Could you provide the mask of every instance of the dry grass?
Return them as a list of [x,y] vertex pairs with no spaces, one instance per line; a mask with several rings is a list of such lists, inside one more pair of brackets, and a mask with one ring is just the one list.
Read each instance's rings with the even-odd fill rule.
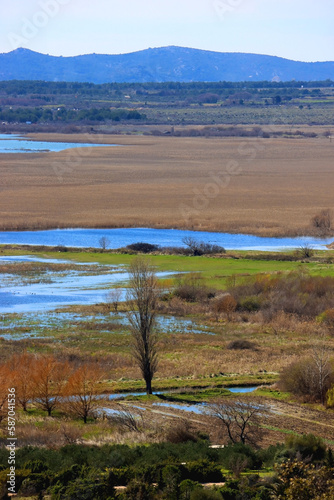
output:
[[[191,138],[132,136],[102,136],[101,142],[122,144],[126,147],[98,148],[84,151],[80,157],[77,149],[58,153],[21,155],[11,154],[0,155],[0,173],[2,184],[0,207],[1,229],[67,227],[125,227],[134,226],[171,227],[251,233],[265,235],[294,234],[307,231],[312,217],[321,209],[333,207],[332,187],[334,180],[332,161],[334,145],[325,138],[308,139],[208,138]],[[34,138],[88,142],[86,136],[40,135]],[[226,173],[229,166],[235,171],[232,175]],[[213,177],[221,179],[216,185]],[[236,167],[240,172],[236,176]]]

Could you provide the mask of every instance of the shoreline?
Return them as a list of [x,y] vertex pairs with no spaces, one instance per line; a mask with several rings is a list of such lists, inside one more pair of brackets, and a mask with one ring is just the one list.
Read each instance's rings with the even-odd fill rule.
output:
[[[312,229],[306,228],[298,230],[274,231],[269,231],[264,228],[247,232],[237,230],[233,230],[227,225],[225,230],[221,228],[217,229],[196,228],[180,224],[162,225],[158,224],[144,225],[120,224],[108,225],[103,224],[99,225],[92,225],[88,224],[84,227],[81,225],[57,225],[47,224],[43,226],[39,225],[12,227],[4,227],[0,229],[0,233],[13,232],[36,232],[49,231],[94,230],[140,229],[155,230],[191,231],[197,233],[238,235],[259,237],[260,238],[270,238],[274,239],[287,238],[313,238],[321,240],[332,238],[334,239],[334,234],[321,235],[312,233]],[[334,240],[333,243],[328,244],[334,247]]]

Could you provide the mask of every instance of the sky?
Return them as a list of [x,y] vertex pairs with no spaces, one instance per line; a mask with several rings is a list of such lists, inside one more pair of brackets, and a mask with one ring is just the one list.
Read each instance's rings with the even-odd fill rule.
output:
[[132,52],[149,48],[173,45],[222,52],[243,52],[272,55],[300,61],[334,61],[334,0],[57,0],[0,0],[1,11],[0,24],[0,52],[9,52],[19,47],[27,48],[44,54],[68,56],[93,53],[116,54]]

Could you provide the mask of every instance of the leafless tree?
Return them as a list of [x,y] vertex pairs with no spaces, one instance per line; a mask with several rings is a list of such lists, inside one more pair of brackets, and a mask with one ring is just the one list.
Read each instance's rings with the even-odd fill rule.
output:
[[266,418],[269,409],[263,405],[258,405],[244,400],[236,399],[224,398],[208,404],[208,414],[213,418],[218,420],[231,443],[239,443],[257,445],[263,433],[263,429],[259,426],[261,418]]
[[131,327],[132,337],[132,353],[140,369],[146,385],[146,390],[147,394],[152,394],[152,380],[157,368],[158,360],[157,339],[157,333],[155,329],[155,322],[157,301],[160,291],[154,269],[150,263],[141,257],[137,257],[132,261],[129,272],[130,276],[129,285],[127,292],[127,299],[131,306],[131,310],[127,315]]
[[102,405],[102,398],[100,394],[101,389],[99,384],[104,377],[104,372],[101,368],[94,365],[90,365],[84,364],[76,369],[69,378],[64,390],[64,394],[63,405],[66,411],[82,419],[86,424],[88,417],[93,416],[98,408]]
[[326,395],[330,382],[333,378],[333,369],[332,364],[330,361],[330,354],[328,346],[324,343],[324,335],[321,335],[320,339],[320,343],[313,347],[312,358],[314,364],[313,375],[314,380],[313,385],[315,389],[318,393],[321,403],[324,404],[325,402]]
[[110,242],[110,240],[105,236],[104,236],[99,239],[99,244],[102,250],[104,250],[109,246]]
[[332,220],[332,213],[330,209],[325,209],[323,210],[322,210],[312,218],[311,222],[313,227],[317,229],[320,235],[325,235],[331,232],[333,223]]
[[140,432],[143,428],[144,422],[143,411],[136,409],[130,407],[124,404],[119,403],[113,405],[114,413],[107,417],[110,422],[115,424],[119,426],[122,430]]
[[291,392],[307,401],[317,401],[324,404],[326,400],[326,392],[333,386],[334,380],[334,374],[333,365],[330,348],[325,344],[325,335],[318,332],[318,342],[313,346],[311,355],[300,359],[288,366],[282,371],[280,379],[280,386],[286,391]]
[[118,310],[119,303],[122,297],[122,290],[120,287],[116,287],[112,289],[106,294],[106,301],[109,305],[110,308],[111,304],[116,314]]

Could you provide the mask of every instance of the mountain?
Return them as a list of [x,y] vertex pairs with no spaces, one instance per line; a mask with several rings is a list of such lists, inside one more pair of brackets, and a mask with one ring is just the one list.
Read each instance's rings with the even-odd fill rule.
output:
[[252,81],[275,80],[288,81],[292,80],[303,81],[334,79],[334,62],[315,62],[311,63],[294,61],[278,57],[272,56],[243,53],[223,53],[180,47],[170,46],[160,48],[148,49],[132,53],[116,55],[105,55],[93,54],[70,57],[59,57],[47,55],[20,48],[8,53],[0,53],[0,80],[32,80],[55,81],[70,81],[100,83],[115,82],[155,82],[178,81],[182,82],[201,81]]

